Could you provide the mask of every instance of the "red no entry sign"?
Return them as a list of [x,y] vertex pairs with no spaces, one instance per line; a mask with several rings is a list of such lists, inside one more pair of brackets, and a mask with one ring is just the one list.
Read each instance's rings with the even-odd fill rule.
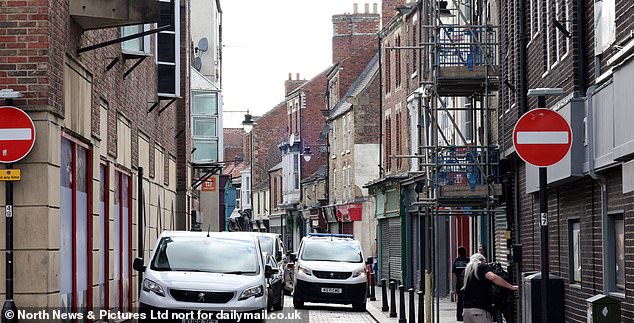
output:
[[535,109],[527,112],[516,123],[513,134],[513,140],[515,149],[520,157],[526,162],[538,167],[545,167],[553,165],[562,160],[569,150],[572,142],[572,133],[568,122],[558,113],[548,109]]
[[0,163],[11,163],[19,161],[27,155],[31,150],[34,144],[36,135],[33,122],[29,116],[22,110],[11,106],[0,107]]

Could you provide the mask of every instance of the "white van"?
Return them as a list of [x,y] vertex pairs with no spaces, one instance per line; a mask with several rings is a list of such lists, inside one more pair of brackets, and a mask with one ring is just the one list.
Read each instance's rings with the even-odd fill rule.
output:
[[368,286],[365,262],[359,241],[354,239],[352,235],[328,234],[311,234],[303,238],[297,254],[291,254],[291,261],[295,261],[293,303],[295,308],[302,308],[306,302],[352,304],[354,310],[361,311],[365,310],[366,304],[366,295]]
[[[265,265],[257,238],[251,235],[223,232],[211,232],[168,231],[161,234],[156,243],[152,257],[146,267],[141,258],[134,259],[134,269],[144,273],[142,287],[139,298],[140,312],[148,314],[153,311],[201,311],[211,313],[210,317],[219,312],[244,312],[261,313],[267,306],[266,278],[271,277],[276,269]],[[183,320],[182,323],[198,322],[207,323],[217,323],[216,319],[211,318],[207,320]]]

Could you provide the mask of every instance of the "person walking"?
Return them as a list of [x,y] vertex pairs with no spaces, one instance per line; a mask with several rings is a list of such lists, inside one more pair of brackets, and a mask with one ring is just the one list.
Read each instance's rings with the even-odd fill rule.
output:
[[489,323],[493,322],[492,305],[493,301],[492,288],[493,284],[515,291],[518,291],[518,286],[509,284],[507,281],[493,272],[489,265],[485,263],[486,259],[482,254],[476,253],[471,256],[468,264],[465,269],[464,274],[465,284],[463,288],[464,293],[463,316],[465,323]]
[[457,308],[456,315],[457,321],[463,321],[463,296],[464,292],[462,289],[464,282],[464,271],[466,267],[469,262],[469,258],[467,256],[467,252],[465,247],[461,246],[458,249],[458,257],[454,260],[452,268],[452,272],[456,277],[456,284],[455,288],[457,299]]

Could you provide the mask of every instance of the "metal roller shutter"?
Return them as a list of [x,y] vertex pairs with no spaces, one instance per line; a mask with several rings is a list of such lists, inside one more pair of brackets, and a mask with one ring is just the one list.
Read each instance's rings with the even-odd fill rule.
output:
[[401,221],[400,217],[389,218],[389,251],[390,273],[391,278],[402,282],[401,269]]

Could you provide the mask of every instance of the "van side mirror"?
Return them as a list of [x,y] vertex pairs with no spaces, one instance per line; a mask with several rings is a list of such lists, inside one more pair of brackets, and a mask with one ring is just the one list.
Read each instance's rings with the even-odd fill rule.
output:
[[140,272],[145,272],[146,268],[146,267],[144,264],[144,260],[141,258],[138,257],[134,259],[133,264],[133,269]]
[[275,260],[278,262],[282,261],[282,255],[283,255],[281,250],[278,250],[276,251]]
[[290,256],[290,260],[294,262],[298,261],[297,260],[297,254],[295,253],[291,253]]
[[374,264],[373,263],[373,257],[369,257],[367,258],[365,263],[368,265]]
[[265,278],[271,278],[273,275],[274,274],[273,269],[268,263],[266,266],[265,264]]

